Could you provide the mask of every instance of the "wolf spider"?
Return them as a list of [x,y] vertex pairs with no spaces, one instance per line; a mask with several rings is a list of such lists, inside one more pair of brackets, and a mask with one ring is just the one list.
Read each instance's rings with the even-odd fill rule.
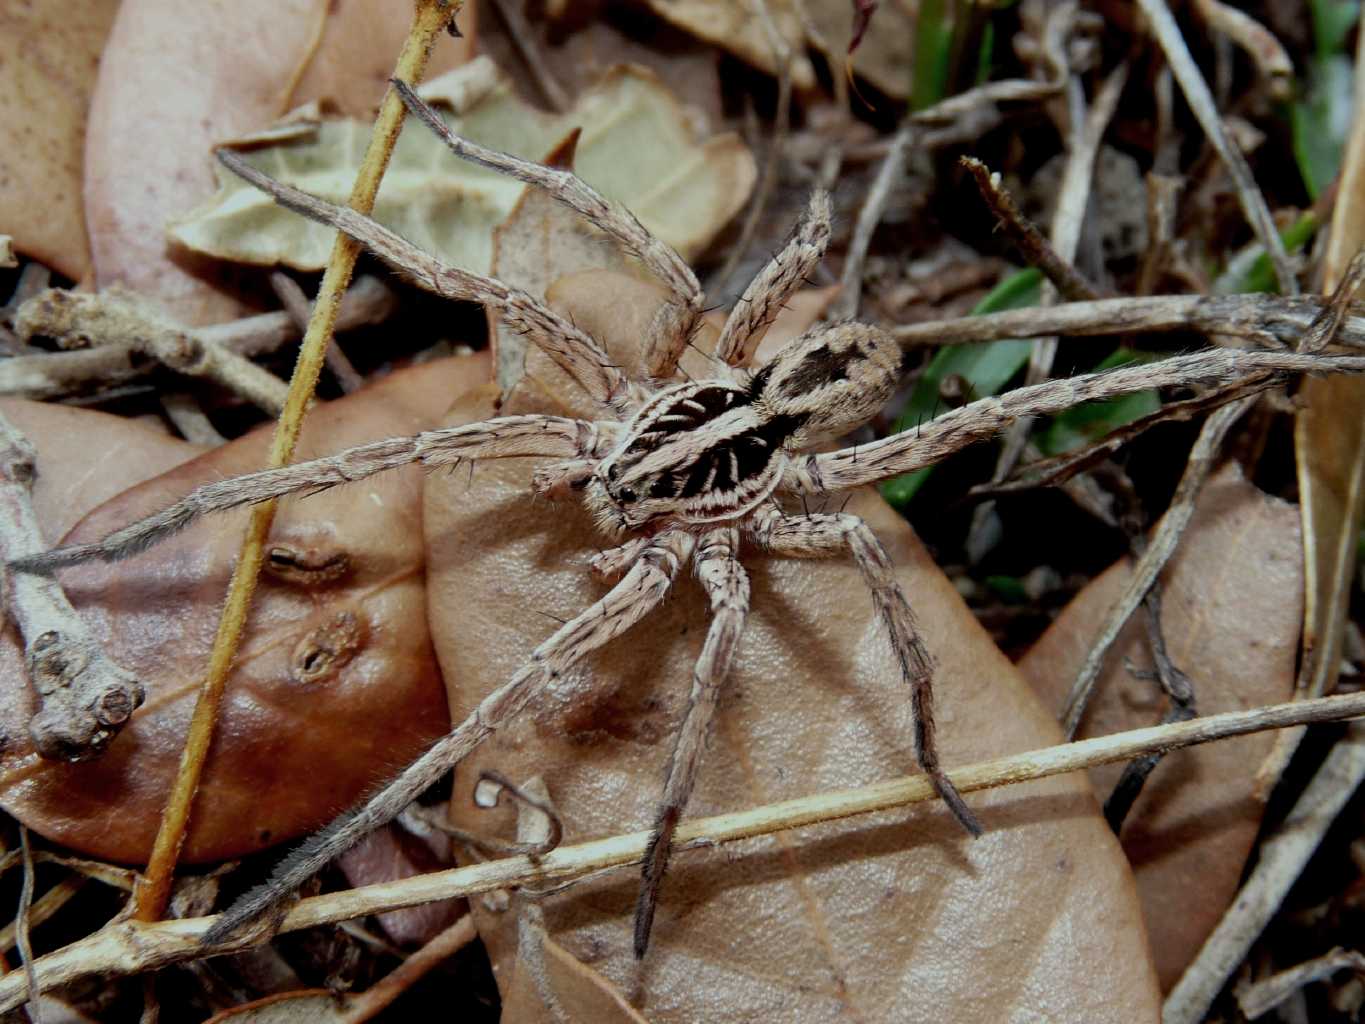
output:
[[1349,359],[1217,350],[1025,388],[958,408],[919,428],[868,444],[811,455],[805,451],[863,425],[889,400],[902,372],[902,353],[893,338],[874,326],[850,322],[815,328],[751,370],[757,343],[785,302],[821,259],[830,234],[830,200],[817,190],[787,243],[747,287],[721,330],[709,380],[678,380],[678,362],[704,310],[698,279],[675,251],[650,235],[629,212],[571,174],[511,157],[458,138],[406,85],[394,82],[404,101],[458,156],[546,190],[618,241],[669,287],[671,296],[650,324],[643,379],[629,379],[594,339],[536,299],[501,282],[443,264],[368,218],[273,181],[229,152],[218,154],[229,167],[289,208],[343,231],[426,289],[448,298],[483,302],[542,349],[602,411],[593,422],[546,415],[516,415],[363,445],[333,456],[207,484],[163,511],[92,543],[61,548],[11,563],[16,570],[44,572],[91,559],[117,560],[144,550],[203,515],[294,493],[320,490],[415,462],[435,467],[480,459],[523,457],[550,459],[532,479],[535,492],[555,499],[578,495],[603,531],[621,543],[591,559],[591,568],[616,585],[533,651],[527,664],[398,777],[288,854],[268,881],[227,909],[204,942],[217,943],[271,910],[337,855],[398,814],[555,679],[646,616],[665,597],[683,567],[691,562],[709,600],[712,618],[695,667],[690,702],[668,764],[664,790],[643,865],[634,932],[635,954],[644,956],[674,832],[690,798],[711,721],[750,607],[749,579],[739,559],[742,544],[797,558],[851,557],[862,572],[913,705],[917,762],[964,829],[977,836],[982,827],[938,763],[931,698],[932,662],[883,546],[859,517],[841,513],[788,513],[779,498],[821,495],[869,484],[930,464],[1024,416],[1054,414],[1075,404],[1153,387],[1200,384],[1240,395],[1274,385],[1290,372],[1317,368],[1360,369]]

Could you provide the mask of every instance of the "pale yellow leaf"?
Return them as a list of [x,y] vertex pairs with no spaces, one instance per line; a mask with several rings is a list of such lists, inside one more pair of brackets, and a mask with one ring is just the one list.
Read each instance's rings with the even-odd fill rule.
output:
[[[445,80],[443,94],[456,102],[446,119],[456,133],[495,149],[540,161],[575,127],[583,127],[576,166],[584,179],[630,207],[648,229],[688,257],[695,254],[743,204],[754,179],[753,158],[734,135],[721,135],[699,144],[684,111],[650,71],[635,67],[615,68],[566,115],[548,115],[521,102],[505,77],[491,75],[489,62],[478,60]],[[401,135],[375,206],[375,217],[421,247],[467,269],[486,274],[491,266],[493,229],[510,213],[526,186],[456,158],[430,133],[414,123]],[[220,169],[220,191],[210,201],[174,223],[170,236],[189,249],[221,258],[257,264],[283,263],[301,270],[321,269],[331,249],[332,231],[283,210],[257,190]],[[309,136],[249,150],[248,160],[273,176],[333,202],[344,202],[368,137],[369,125],[350,120],[324,121]]]

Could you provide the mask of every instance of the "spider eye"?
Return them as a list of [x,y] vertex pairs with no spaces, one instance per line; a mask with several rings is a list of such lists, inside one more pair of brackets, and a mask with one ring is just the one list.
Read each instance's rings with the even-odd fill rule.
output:
[[632,504],[638,500],[638,494],[634,489],[627,487],[621,489],[616,493],[619,501],[626,504]]

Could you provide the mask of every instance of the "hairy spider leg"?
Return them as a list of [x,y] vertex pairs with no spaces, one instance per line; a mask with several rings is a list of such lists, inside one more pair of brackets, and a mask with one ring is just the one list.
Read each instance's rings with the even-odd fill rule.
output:
[[671,296],[655,314],[646,340],[644,366],[649,377],[666,381],[675,374],[680,356],[702,314],[704,298],[695,273],[672,247],[651,235],[628,209],[596,191],[570,171],[548,167],[493,150],[455,135],[441,117],[403,81],[393,78],[392,83],[408,109],[431,129],[456,156],[540,188],[615,238],[632,253],[669,289]]
[[251,166],[241,155],[228,150],[218,150],[218,159],[229,169],[269,195],[282,206],[318,222],[337,228],[412,280],[417,286],[447,299],[478,302],[496,311],[509,327],[528,336],[601,407],[625,415],[638,397],[626,377],[591,336],[527,293],[496,280],[445,263],[399,236],[396,232],[347,207],[338,206],[276,180]]
[[766,510],[755,518],[754,535],[757,541],[772,553],[801,558],[830,557],[847,551],[863,575],[889,639],[902,676],[910,691],[916,756],[920,766],[961,825],[974,836],[982,834],[983,827],[940,766],[937,753],[932,698],[933,661],[919,635],[909,603],[894,576],[893,564],[879,540],[862,519],[847,513],[789,516]]
[[542,456],[577,457],[598,455],[600,446],[611,443],[618,429],[615,423],[596,424],[567,418],[542,415],[512,416],[370,443],[326,457],[222,480],[198,487],[170,507],[113,532],[100,541],[66,546],[17,558],[8,564],[12,570],[43,573],[90,560],[119,561],[142,551],[191,525],[199,517],[303,491],[313,493],[416,462],[432,467],[487,458]]
[[664,789],[653,832],[642,863],[642,879],[634,921],[634,955],[641,960],[647,950],[660,887],[670,859],[673,836],[694,789],[697,773],[723,685],[729,673],[734,654],[744,628],[750,605],[750,581],[738,558],[739,532],[733,525],[708,531],[699,540],[695,560],[697,574],[709,599],[712,621],[694,670],[689,705],[669,759]]
[[782,486],[795,493],[822,493],[871,484],[932,464],[976,442],[990,439],[1020,417],[1054,415],[1082,403],[1112,398],[1154,388],[1202,386],[1226,392],[1227,402],[1283,383],[1295,374],[1336,372],[1365,373],[1365,356],[1319,356],[1285,352],[1214,349],[1145,364],[1132,364],[1096,373],[1052,380],[976,401],[947,412],[912,431],[907,430],[877,441],[826,453],[791,457]]
[[716,349],[716,356],[731,367],[749,367],[761,339],[795,290],[802,284],[823,258],[831,233],[831,206],[828,193],[817,188],[811,196],[806,210],[784,246],[749,283],[729,314],[720,334]]
[[359,807],[343,815],[300,845],[280,863],[270,878],[229,907],[201,941],[210,945],[223,942],[248,924],[262,918],[319,870],[370,832],[398,816],[419,795],[459,763],[507,721],[519,714],[534,696],[592,652],[612,640],[646,616],[665,597],[681,567],[689,560],[695,540],[682,530],[665,530],[658,535],[617,585],[534,649],[527,664],[502,686],[487,695],[472,713],[397,777]]

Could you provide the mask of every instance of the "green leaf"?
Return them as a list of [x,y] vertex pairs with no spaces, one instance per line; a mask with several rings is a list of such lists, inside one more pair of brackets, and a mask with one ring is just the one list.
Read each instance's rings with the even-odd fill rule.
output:
[[1352,119],[1353,99],[1353,64],[1349,57],[1338,55],[1314,57],[1309,66],[1307,91],[1304,96],[1290,105],[1290,118],[1295,159],[1309,195],[1315,200],[1337,175]]
[[923,0],[919,5],[915,44],[912,88],[910,105],[912,110],[922,110],[942,100],[946,92],[953,41],[954,23],[950,12],[951,0]]
[[[1072,408],[1054,418],[1047,428],[1035,434],[1035,440],[1044,454],[1050,456],[1073,450],[1097,440],[1123,426],[1158,410],[1161,404],[1157,390],[1147,390],[1104,401],[1087,403]],[[1152,356],[1126,348],[1118,348],[1093,369],[1100,371],[1137,361],[1149,361]]]
[[1320,58],[1343,53],[1347,36],[1359,15],[1359,0],[1312,0],[1311,7],[1316,53]]
[[1008,604],[1021,604],[1027,602],[1029,598],[1023,583],[1018,577],[1005,575],[988,575],[983,582]]
[[[893,433],[915,428],[933,418],[941,409],[940,388],[945,377],[959,375],[969,384],[971,400],[995,394],[1028,362],[1032,342],[1019,340],[1002,340],[980,344],[948,346],[936,353],[917,382],[893,429]],[[977,315],[1036,305],[1040,298],[1042,275],[1035,269],[1029,268],[1015,273],[998,284],[971,312]],[[925,467],[892,479],[881,485],[882,496],[895,508],[904,509],[931,473],[934,467]]]

